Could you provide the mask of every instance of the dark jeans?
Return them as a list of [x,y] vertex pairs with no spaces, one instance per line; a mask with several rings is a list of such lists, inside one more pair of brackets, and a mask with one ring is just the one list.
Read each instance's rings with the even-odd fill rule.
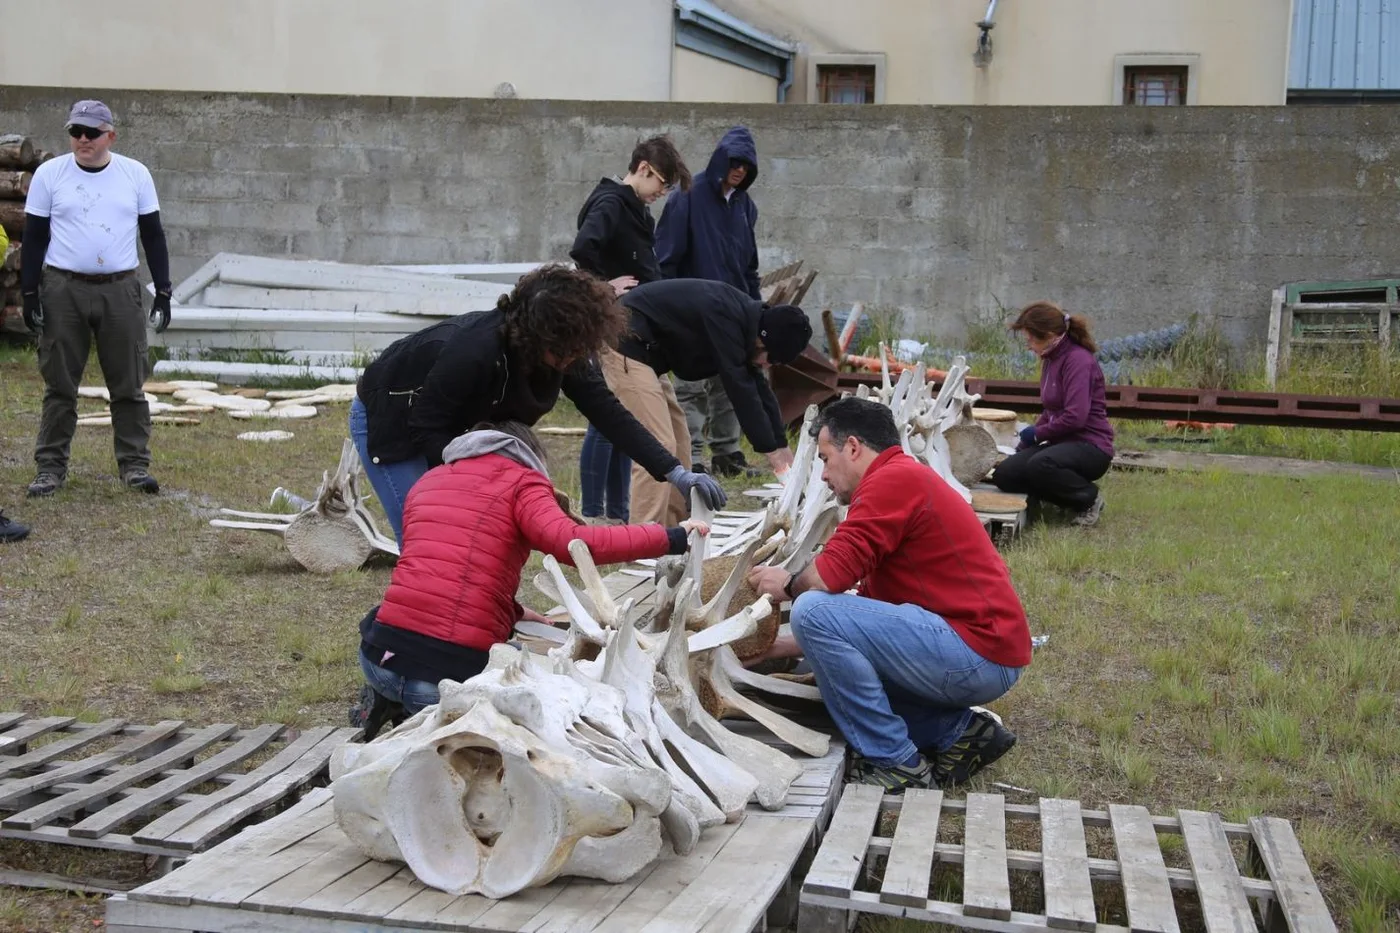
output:
[[45,320],[38,344],[39,369],[46,385],[35,453],[37,470],[66,477],[71,443],[76,427],[78,390],[93,342],[109,394],[116,460],[120,471],[150,468],[151,421],[143,385],[151,370],[147,350],[147,315],[142,306],[141,288],[135,275],[107,283],[84,282],[47,269],[41,281]]
[[581,507],[583,518],[605,517],[627,522],[629,517],[631,470],[631,461],[591,424],[585,435],[580,458],[580,476],[582,495]]
[[1017,453],[998,464],[992,476],[992,482],[1000,489],[1007,492],[1027,494],[1080,513],[1091,507],[1098,496],[1098,487],[1093,483],[1106,473],[1111,463],[1111,456],[1092,444],[1085,442],[1063,442],[1030,448]]

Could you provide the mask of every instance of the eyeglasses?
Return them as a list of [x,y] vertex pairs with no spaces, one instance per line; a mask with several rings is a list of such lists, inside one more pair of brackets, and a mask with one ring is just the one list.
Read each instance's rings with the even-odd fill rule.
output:
[[71,138],[75,139],[84,138],[88,140],[95,140],[104,135],[107,131],[99,128],[84,126],[74,125],[67,128]]
[[647,169],[653,178],[661,184],[663,193],[669,193],[673,191],[675,186],[667,181],[661,174],[657,172],[655,168],[648,164]]

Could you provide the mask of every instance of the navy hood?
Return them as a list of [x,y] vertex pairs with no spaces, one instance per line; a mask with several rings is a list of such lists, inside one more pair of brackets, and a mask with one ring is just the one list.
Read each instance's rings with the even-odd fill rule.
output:
[[744,180],[735,190],[744,192],[755,182],[758,172],[758,161],[755,142],[749,130],[743,126],[736,126],[727,131],[712,154],[705,171],[707,181],[718,189],[730,169],[730,161],[735,159],[745,162],[750,168]]

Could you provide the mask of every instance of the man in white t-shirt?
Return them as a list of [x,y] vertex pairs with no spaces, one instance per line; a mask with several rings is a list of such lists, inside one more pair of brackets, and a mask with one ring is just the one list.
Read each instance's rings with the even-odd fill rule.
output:
[[40,371],[47,385],[35,453],[37,475],[27,489],[29,497],[53,495],[66,481],[70,446],[75,429],[77,392],[94,339],[110,399],[115,454],[123,484],[154,495],[160,487],[149,471],[151,420],[143,389],[150,368],[136,245],[138,232],[157,291],[148,316],[158,333],[169,324],[171,292],[168,253],[152,176],[143,164],[110,151],[116,137],[111,110],[100,101],[84,100],[72,106],[67,125],[72,153],[43,163],[34,173],[26,203],[26,224],[22,243],[21,286],[25,324],[38,336]]

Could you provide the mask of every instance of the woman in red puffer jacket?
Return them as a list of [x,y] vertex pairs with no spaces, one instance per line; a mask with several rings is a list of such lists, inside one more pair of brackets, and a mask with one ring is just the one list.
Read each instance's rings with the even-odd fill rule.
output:
[[407,716],[439,701],[439,680],[465,681],[484,669],[490,648],[509,639],[516,621],[529,615],[515,599],[523,567],[534,549],[572,564],[567,545],[576,538],[585,541],[598,565],[684,553],[689,530],[709,531],[704,523],[688,521],[670,529],[660,525],[586,526],[562,508],[546,471],[544,451],[531,430],[519,421],[480,425],[455,439],[444,449],[444,464],[431,470],[412,487],[405,504],[401,555],[383,601],[361,623],[360,663],[368,683],[351,721],[370,730],[371,707],[381,717],[397,714],[396,703]]

